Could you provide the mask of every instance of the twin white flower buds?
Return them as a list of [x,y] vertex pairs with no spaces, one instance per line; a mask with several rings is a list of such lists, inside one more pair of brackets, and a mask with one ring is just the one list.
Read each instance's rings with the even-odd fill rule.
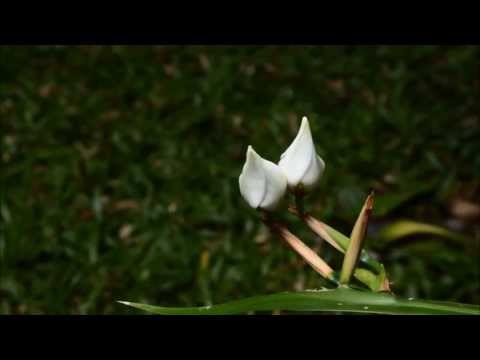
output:
[[[246,160],[239,178],[239,185],[241,194],[251,207],[258,210],[266,210],[262,215],[261,220],[306,261],[311,267],[325,278],[338,285],[342,284],[348,285],[353,277],[366,285],[373,291],[390,291],[389,284],[383,265],[371,259],[362,249],[373,204],[373,194],[369,195],[362,209],[349,238],[318,220],[303,210],[303,195],[315,186],[323,174],[325,167],[325,163],[316,153],[308,120],[303,116],[301,126],[296,137],[280,158],[278,165],[261,158],[250,145],[247,151]],[[273,214],[269,212],[278,206],[286,193],[288,187],[295,196],[295,206],[290,206],[288,211],[296,215],[316,233],[339,251],[345,254],[340,276],[319,256],[288,229],[286,225]],[[360,261],[376,269],[376,273],[369,270],[356,267]]]
[[262,158],[249,146],[247,152],[246,161],[239,179],[240,192],[249,205],[254,208],[259,208],[267,210],[273,210],[279,204],[285,193],[288,185],[290,189],[294,190],[301,186],[304,191],[310,190],[315,186],[322,175],[325,167],[325,163],[316,153],[307,117],[303,117],[300,129],[295,139],[283,154],[282,154],[278,165]]

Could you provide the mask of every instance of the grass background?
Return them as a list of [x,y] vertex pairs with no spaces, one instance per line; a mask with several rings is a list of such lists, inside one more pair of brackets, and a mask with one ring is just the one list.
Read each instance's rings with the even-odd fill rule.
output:
[[[211,304],[258,294],[323,286],[319,276],[264,229],[254,211],[248,208],[238,192],[238,179],[249,143],[264,157],[275,162],[293,139],[303,115],[309,116],[317,150],[327,164],[321,184],[306,202],[315,215],[348,234],[369,189],[375,189],[378,195],[367,246],[386,266],[397,295],[480,304],[479,276],[480,122],[478,115],[478,47],[400,46],[268,46],[176,46],[102,47],[43,46],[38,47],[0,47],[0,139],[1,143],[0,250],[0,313],[66,314],[133,313],[114,301],[125,300],[175,306]],[[453,243],[439,237],[420,235],[389,242],[376,235],[394,220],[406,218],[446,227],[465,235],[466,241]],[[289,217],[291,228],[338,269],[342,258],[322,245],[306,230]]]

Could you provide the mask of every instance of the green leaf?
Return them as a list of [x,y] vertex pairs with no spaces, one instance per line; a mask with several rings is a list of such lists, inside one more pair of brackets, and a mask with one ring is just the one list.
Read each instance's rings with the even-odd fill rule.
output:
[[[348,248],[350,242],[349,238],[335,229],[324,223],[323,224],[325,229],[332,238],[341,246],[344,251]],[[379,262],[372,258],[366,250],[361,250],[360,261],[369,266],[376,271],[380,273],[383,269],[383,265]]]
[[467,237],[455,233],[441,227],[429,224],[417,222],[409,220],[400,220],[386,226],[379,234],[380,238],[388,241],[392,241],[412,235],[424,234],[435,235],[457,242],[464,243],[467,241]]
[[368,286],[371,290],[376,292],[381,291],[386,291],[385,284],[386,280],[388,283],[388,279],[386,279],[386,273],[384,269],[377,275],[365,269],[361,268],[356,268],[354,273],[354,277],[360,281]]
[[327,312],[364,313],[402,315],[459,315],[463,314],[480,315],[480,305],[469,305],[456,303],[403,299],[390,295],[356,290],[349,288],[339,288],[332,290],[326,289],[291,293],[287,292],[248,298],[211,306],[197,307],[164,307],[128,302],[119,302],[125,305],[140,309],[154,314],[167,315],[224,315],[243,314],[262,311],[271,312],[276,310],[298,312]]
[[[366,250],[362,249],[360,256],[360,263],[363,263],[376,272],[376,274],[365,269],[356,269],[353,275],[357,279],[368,286],[373,291],[389,291],[389,282],[383,264],[382,264],[371,257]],[[323,222],[319,222],[324,230],[331,238],[335,242],[339,245],[344,254],[350,243],[350,239],[338,231]]]

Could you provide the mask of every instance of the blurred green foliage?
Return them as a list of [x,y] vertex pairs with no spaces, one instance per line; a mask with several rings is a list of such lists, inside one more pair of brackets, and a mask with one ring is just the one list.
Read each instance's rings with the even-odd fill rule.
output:
[[[0,246],[0,313],[127,313],[132,311],[114,302],[125,300],[171,306],[202,305],[279,291],[321,287],[322,279],[260,225],[257,214],[246,206],[238,192],[238,179],[247,145],[252,144],[262,156],[276,162],[295,135],[302,115],[308,115],[318,150],[328,165],[320,186],[306,201],[314,215],[348,234],[369,189],[376,189],[379,207],[366,244],[385,263],[397,295],[480,304],[479,276],[478,219],[465,219],[451,208],[452,201],[460,198],[475,209],[480,198],[480,121],[478,115],[478,47],[400,46],[246,46],[108,46],[0,47],[0,138],[1,143]],[[415,236],[408,241],[382,242],[377,231],[400,217],[442,226],[453,226],[468,239],[464,244],[452,244],[434,236]],[[318,245],[311,233],[289,217],[291,228],[313,247]],[[320,247],[321,254],[338,269],[341,259],[324,245]]]

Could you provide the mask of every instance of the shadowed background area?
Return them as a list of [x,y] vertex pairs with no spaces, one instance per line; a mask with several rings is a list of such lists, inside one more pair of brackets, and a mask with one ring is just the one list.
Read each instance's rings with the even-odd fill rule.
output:
[[[0,47],[0,139],[1,143],[0,246],[0,314],[135,313],[114,301],[125,300],[171,306],[204,305],[260,294],[322,287],[324,281],[287,247],[269,233],[239,195],[238,179],[249,143],[264,157],[275,162],[294,138],[302,116],[308,115],[317,151],[327,164],[320,186],[306,199],[306,206],[316,216],[348,235],[367,194],[373,188],[377,195],[366,245],[386,266],[396,295],[480,304],[479,276],[480,168],[478,98],[478,47],[396,46],[321,46],[273,47],[217,46],[75,47]],[[342,258],[291,217],[285,216],[292,230],[339,270]],[[417,223],[438,226],[451,232],[436,232]]]

